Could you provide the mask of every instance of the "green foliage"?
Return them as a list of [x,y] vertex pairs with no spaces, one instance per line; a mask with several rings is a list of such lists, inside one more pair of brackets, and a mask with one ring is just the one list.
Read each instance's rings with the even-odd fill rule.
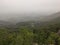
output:
[[[7,28],[0,28],[0,45],[32,45],[34,43],[38,43],[40,45],[44,45],[42,44],[47,45],[52,44],[56,45],[54,44],[60,45],[60,34],[59,36],[58,31],[60,27],[60,23],[52,24],[49,23],[48,25],[44,25],[40,27],[34,26],[35,27],[30,27],[30,28],[26,25],[27,26],[23,25],[25,26],[21,26],[17,28],[13,31]],[[13,27],[13,29],[14,29],[14,28]]]

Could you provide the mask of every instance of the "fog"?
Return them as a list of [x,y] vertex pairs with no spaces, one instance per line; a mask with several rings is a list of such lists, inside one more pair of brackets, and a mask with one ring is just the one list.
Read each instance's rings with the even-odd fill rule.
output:
[[60,7],[59,3],[60,5],[60,0],[0,0],[0,20],[4,20],[12,18],[20,17],[21,18],[27,16],[35,16],[40,15],[38,16],[45,15],[50,15],[52,13],[59,12],[60,11]]

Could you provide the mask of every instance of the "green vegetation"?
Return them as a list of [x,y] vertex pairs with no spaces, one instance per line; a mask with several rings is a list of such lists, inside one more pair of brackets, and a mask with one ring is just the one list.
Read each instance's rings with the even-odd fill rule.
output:
[[34,21],[30,22],[22,22],[24,23],[21,22],[15,25],[10,26],[12,25],[9,26],[11,27],[7,26],[8,27],[4,26],[0,27],[0,45],[36,45],[34,44],[43,45],[60,45],[60,21],[57,19],[60,19],[60,18],[58,18],[56,19],[51,21],[43,22],[37,22],[39,21],[35,22]]
[[52,44],[55,45],[60,45],[60,32],[59,31],[60,27],[60,23],[51,24],[49,23],[48,25],[44,25],[40,27],[33,26],[35,27],[30,28],[26,25],[18,27],[19,28],[15,28],[17,29],[12,31],[12,30],[9,29],[11,28],[0,28],[0,45],[32,45],[34,43],[38,43],[38,45],[44,45],[42,44],[47,45],[51,44],[52,45]]

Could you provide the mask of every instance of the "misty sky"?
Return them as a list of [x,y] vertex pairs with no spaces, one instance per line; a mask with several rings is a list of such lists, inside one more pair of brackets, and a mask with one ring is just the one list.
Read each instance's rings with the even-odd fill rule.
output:
[[[60,0],[0,0],[0,14],[3,13],[3,14],[6,14],[6,13],[19,13],[20,15],[21,13],[40,13],[40,12],[54,12],[55,11],[56,12],[56,11],[60,11]],[[5,17],[6,15],[4,15]],[[9,16],[8,14],[7,16]],[[1,16],[1,15],[0,15]],[[3,15],[2,16],[3,16]],[[12,16],[12,15],[11,16]]]
[[14,13],[18,13],[16,12],[21,13],[34,12],[38,12],[49,11],[56,11],[60,10],[60,0],[0,0],[0,12],[3,13],[11,13],[9,12]]

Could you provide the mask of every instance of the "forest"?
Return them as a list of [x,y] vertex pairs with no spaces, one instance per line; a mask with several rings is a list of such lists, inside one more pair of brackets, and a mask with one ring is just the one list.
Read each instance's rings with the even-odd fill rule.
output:
[[29,23],[24,23],[20,25],[18,23],[15,28],[13,27],[1,27],[0,30],[0,45],[60,45],[60,23],[48,23],[46,24],[45,22],[45,26],[43,22],[43,25],[39,26],[37,25],[39,24],[34,24],[30,25],[32,24],[29,25]]

